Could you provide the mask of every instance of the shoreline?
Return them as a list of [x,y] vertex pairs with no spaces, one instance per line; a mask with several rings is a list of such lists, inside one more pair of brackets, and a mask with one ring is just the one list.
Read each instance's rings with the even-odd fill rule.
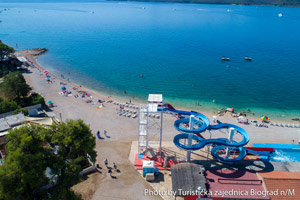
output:
[[[112,95],[106,93],[102,91],[98,91],[85,85],[80,84],[73,80],[69,81],[60,77],[41,65],[38,61],[38,59],[39,55],[34,55],[33,50],[31,49],[28,49],[24,50],[16,51],[16,54],[20,54],[21,56],[25,56],[31,60],[37,68],[41,71],[47,70],[53,79],[58,80],[58,81],[67,83],[69,86],[73,88],[73,87],[80,88],[85,91],[88,91],[94,95],[91,96],[98,96],[106,100],[118,101],[122,103],[130,102],[129,101],[130,98],[132,101],[132,103],[137,105],[146,103],[146,100],[142,100],[138,97],[133,100],[132,97],[127,96],[129,98],[127,101],[124,96],[112,94]],[[170,104],[175,105],[176,109],[181,110],[194,110],[200,112],[209,117],[211,117],[215,115],[217,115],[217,113],[220,109],[217,110],[213,108],[209,108],[208,106],[199,105],[201,106],[194,105],[196,106],[185,106],[178,103],[178,104],[174,102],[169,102]],[[280,123],[290,123],[299,124],[299,121],[295,121],[291,119],[286,118],[280,119],[275,118],[271,118],[272,123],[273,122]],[[259,121],[259,116],[255,116],[251,115],[252,111],[249,113],[245,113],[247,114],[246,118],[250,120],[254,120]],[[219,105],[217,104],[218,107],[222,107],[226,109],[223,105]],[[237,109],[242,113],[243,109]]]
[[[89,97],[81,98],[74,98],[77,92],[71,89],[73,95],[60,95],[61,91],[60,78],[54,77],[53,82],[48,83],[42,69],[45,69],[37,63],[34,56],[30,55],[30,49],[26,54],[41,71],[39,71],[35,68],[29,67],[29,73],[24,73],[25,80],[35,91],[43,95],[46,100],[52,100],[56,106],[50,109],[58,117],[62,116],[61,120],[72,119],[82,119],[90,128],[93,134],[96,135],[97,131],[100,131],[102,139],[96,139],[96,151],[98,152],[97,161],[101,164],[107,157],[110,163],[115,162],[122,171],[118,176],[119,181],[115,182],[105,173],[97,173],[86,181],[77,185],[74,190],[80,192],[88,199],[101,199],[104,192],[112,189],[122,197],[127,196],[134,196],[143,199],[143,193],[137,193],[136,186],[140,188],[138,191],[142,191],[151,186],[138,176],[131,176],[137,172],[129,159],[132,143],[137,140],[138,134],[138,118],[125,117],[118,114],[119,106],[112,103],[103,103],[104,106],[100,109],[90,103],[85,102],[92,99]],[[236,125],[244,129],[249,135],[250,140],[247,146],[252,146],[253,143],[270,143],[291,144],[299,140],[298,129],[292,128],[269,126],[268,128],[262,127],[256,127],[254,123],[246,124],[239,124],[235,118],[227,113],[225,115],[218,118],[222,122]],[[181,154],[186,154],[186,152],[177,148],[173,143],[174,137],[180,133],[174,127],[174,122],[178,118],[168,114],[164,114],[163,119],[163,129],[162,140],[163,144],[171,144],[164,147],[172,150],[172,147]],[[227,135],[224,131],[213,131],[212,133],[208,131],[202,134],[206,138],[210,135],[214,138],[222,138]],[[149,135],[149,144],[158,144],[160,136],[152,131]],[[84,88],[93,93],[92,101],[99,100],[96,98],[108,97],[103,95],[100,97],[102,93]],[[129,185],[130,189],[124,190],[124,184]],[[77,85],[71,82],[67,88]],[[202,112],[211,120],[211,116],[207,113]],[[241,136],[237,135],[236,139],[239,140]],[[116,98],[110,97],[111,101]],[[215,124],[212,120],[210,124]],[[100,186],[102,187],[94,187],[94,185]],[[89,188],[87,191],[83,188]],[[23,51],[23,55],[27,52]]]

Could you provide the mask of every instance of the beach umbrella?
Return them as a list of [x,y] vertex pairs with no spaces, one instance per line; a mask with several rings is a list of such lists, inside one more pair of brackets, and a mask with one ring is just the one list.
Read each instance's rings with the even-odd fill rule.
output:
[[263,121],[269,121],[270,119],[270,118],[264,115],[263,115],[261,116],[260,116]]
[[62,85],[61,90],[66,90],[66,88],[67,87],[63,86]]
[[45,78],[47,79],[45,80],[49,82],[51,80],[49,78]]
[[53,104],[54,103],[50,100],[49,100],[45,103],[49,104]]

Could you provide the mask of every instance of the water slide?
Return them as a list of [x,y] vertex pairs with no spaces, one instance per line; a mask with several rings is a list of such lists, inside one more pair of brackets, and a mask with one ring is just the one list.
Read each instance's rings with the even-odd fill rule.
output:
[[[204,115],[200,113],[193,111],[183,111],[167,108],[163,109],[166,111],[172,112],[181,116],[187,116],[194,115],[193,122],[196,128],[191,129],[186,125],[190,123],[190,118],[180,118],[174,122],[174,126],[181,134],[176,135],[173,140],[174,144],[178,147],[184,150],[191,151],[198,150],[208,145],[212,145],[213,147],[211,151],[212,156],[221,162],[226,163],[231,163],[238,162],[244,159],[248,153],[252,154],[268,156],[272,153],[271,152],[265,151],[254,150],[242,147],[248,144],[250,139],[248,134],[245,130],[238,126],[231,124],[223,123],[215,125],[210,125],[209,119]],[[228,138],[206,139],[202,137],[201,133],[207,130],[229,129],[230,128],[234,128],[242,137],[242,141],[229,141]],[[229,149],[238,152],[238,156],[233,158],[227,157],[223,157],[218,154],[219,151],[225,151]],[[180,140],[184,139],[188,139],[190,134],[193,140],[197,142],[197,143],[190,146],[180,143]]]

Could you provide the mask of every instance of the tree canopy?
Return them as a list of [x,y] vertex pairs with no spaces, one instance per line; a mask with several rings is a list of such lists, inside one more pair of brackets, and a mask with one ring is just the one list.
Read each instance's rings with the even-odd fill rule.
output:
[[0,113],[4,113],[12,111],[20,108],[16,102],[14,101],[13,101],[3,100],[5,101],[1,101],[0,104]]
[[0,167],[0,198],[9,199],[30,199],[38,194],[34,194],[41,186],[47,183],[47,179],[45,175],[45,171],[47,166],[47,161],[46,154],[47,150],[43,146],[43,141],[41,136],[43,131],[46,131],[42,127],[38,126],[23,126],[18,129],[11,130],[7,137],[9,142],[6,146],[7,154],[4,165]]
[[87,154],[89,154],[93,163],[96,159],[96,153],[94,149],[96,144],[95,142],[95,138],[92,134],[89,126],[84,123],[83,120],[67,120],[67,123],[53,124],[50,128],[49,134],[46,137],[46,141],[51,142],[59,147],[56,158],[51,167],[52,169],[58,176],[57,186],[55,188],[54,192],[54,196],[60,196],[60,198],[66,199],[70,198],[70,194],[69,190],[65,190],[71,183],[73,184],[77,183],[80,179],[79,173],[82,169],[82,167],[87,166]]
[[11,47],[5,44],[0,40],[0,62],[4,57],[4,56],[14,52],[14,49]]
[[4,76],[4,80],[3,85],[4,83],[3,89],[6,97],[10,100],[15,100],[19,101],[22,98],[27,97],[29,93],[31,90],[30,86],[27,84],[21,72],[11,72]]
[[41,187],[49,183],[49,179],[46,175],[46,169],[51,169],[51,177],[55,177],[56,185],[49,191],[50,195],[50,199],[69,200],[76,200],[81,198],[70,190],[70,186],[80,181],[80,171],[88,165],[87,154],[89,155],[92,161],[96,161],[95,142],[95,138],[92,134],[89,126],[85,124],[82,120],[69,120],[59,124],[54,124],[47,128],[35,125],[26,125],[11,131],[8,136],[8,143],[6,147],[7,152],[7,156],[4,161],[4,165],[0,167],[0,199],[15,199],[19,197],[22,199],[33,199],[43,196],[43,199],[47,199],[45,192],[41,190]]

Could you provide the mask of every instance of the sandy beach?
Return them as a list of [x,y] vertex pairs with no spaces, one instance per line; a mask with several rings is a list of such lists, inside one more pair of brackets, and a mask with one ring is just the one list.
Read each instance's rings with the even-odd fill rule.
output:
[[[30,67],[30,73],[25,73],[24,76],[28,84],[32,87],[34,91],[39,93],[47,100],[53,101],[56,106],[52,109],[58,119],[66,120],[67,119],[83,119],[91,128],[94,134],[99,130],[103,139],[97,141],[97,149],[98,155],[97,160],[102,168],[101,173],[89,175],[88,179],[73,187],[74,190],[82,195],[84,199],[160,199],[160,196],[144,196],[144,189],[149,188],[149,184],[140,176],[128,159],[129,154],[132,141],[137,141],[137,118],[128,118],[117,115],[118,106],[111,103],[103,103],[104,107],[97,109],[99,99],[104,100],[115,100],[122,101],[113,97],[109,97],[97,92],[66,81],[56,77],[50,72],[52,83],[45,82],[46,77],[37,70]],[[300,136],[296,128],[279,127],[269,126],[269,128],[257,127],[253,124],[246,125],[237,123],[237,120],[228,113],[217,118],[222,122],[235,124],[240,126],[248,132],[250,136],[250,140],[249,147],[253,143],[292,143],[293,140],[298,143]],[[174,116],[164,114],[163,136],[163,140],[171,142],[178,133],[172,125],[176,119]],[[107,157],[110,167],[114,161],[122,172],[115,175],[118,179],[111,179],[107,173],[107,169],[104,167],[103,162]],[[40,71],[46,70],[37,63],[37,57],[32,55],[32,50],[19,51],[20,55],[25,56],[32,61]],[[65,82],[68,90],[72,92],[72,96],[67,97],[60,94],[61,82]],[[78,93],[73,88],[86,91],[93,97],[77,98],[73,96]],[[208,116],[211,121],[214,113],[202,113]],[[159,136],[155,135],[148,138],[151,140],[158,140]],[[97,104],[90,103],[86,103],[87,100],[91,100]],[[147,102],[132,102],[134,104],[145,103]],[[250,116],[248,120],[252,120]]]

